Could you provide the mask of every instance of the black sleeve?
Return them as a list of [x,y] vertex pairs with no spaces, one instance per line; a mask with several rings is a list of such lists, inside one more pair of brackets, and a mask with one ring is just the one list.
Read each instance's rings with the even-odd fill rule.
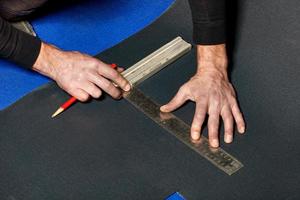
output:
[[226,11],[225,4],[225,0],[189,0],[190,5],[192,13],[194,31],[193,32],[193,36],[195,44],[209,45],[220,44],[225,43],[226,39],[225,20],[225,15]]
[[37,38],[14,28],[12,25],[0,17],[0,57],[5,58],[13,62],[26,68],[31,68],[35,62],[39,54],[41,46],[41,41]]

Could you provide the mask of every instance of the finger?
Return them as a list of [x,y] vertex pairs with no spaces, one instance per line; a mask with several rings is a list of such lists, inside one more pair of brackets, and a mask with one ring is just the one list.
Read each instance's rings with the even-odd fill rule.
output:
[[205,103],[197,103],[196,101],[196,108],[192,124],[191,129],[191,136],[193,140],[198,140],[200,139],[201,131],[202,126],[206,116],[207,110],[207,104]]
[[242,134],[243,133],[245,132],[245,124],[242,113],[241,112],[239,108],[238,104],[236,100],[233,100],[233,102],[231,108],[232,113],[234,118],[237,125],[238,132]]
[[117,88],[114,86],[112,82],[108,80],[103,77],[102,77],[97,74],[90,74],[89,79],[92,82],[111,96],[116,99],[119,99],[121,96],[121,91]]
[[221,114],[224,124],[224,141],[227,143],[231,143],[233,140],[233,119],[232,114],[229,107],[227,106],[226,106],[222,109]]
[[163,112],[171,112],[175,110],[184,104],[186,101],[187,100],[186,95],[183,89],[181,88],[170,102],[165,105],[159,108]]
[[98,68],[98,73],[108,79],[109,79],[118,85],[119,87],[125,91],[129,91],[131,87],[129,83],[117,70],[113,69],[108,65],[100,63],[102,64],[100,65],[99,63]]
[[124,71],[124,68],[120,67],[117,67],[117,71],[120,73]]
[[218,111],[217,106],[211,106],[209,109],[208,127],[208,132],[210,145],[213,147],[218,147],[219,145],[218,135],[219,121],[220,116]]
[[83,90],[78,88],[79,89],[76,89],[72,91],[68,92],[71,96],[73,96],[80,101],[83,102],[87,101],[89,98],[90,97],[88,93]]
[[102,93],[100,89],[94,84],[91,82],[87,81],[80,85],[81,87],[80,89],[84,90],[87,93],[94,98],[98,98],[100,97]]

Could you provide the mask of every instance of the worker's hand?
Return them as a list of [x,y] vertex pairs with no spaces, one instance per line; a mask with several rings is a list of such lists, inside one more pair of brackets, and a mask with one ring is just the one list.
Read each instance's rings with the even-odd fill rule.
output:
[[122,93],[113,83],[117,84],[122,89],[125,91],[130,91],[130,85],[126,79],[124,79],[118,71],[123,71],[120,67],[118,70],[113,69],[108,65],[93,57],[77,52],[68,52],[60,50],[53,46],[43,43],[38,58],[33,67],[33,69],[55,80],[59,86],[71,95],[82,101],[88,100],[89,96],[95,98],[99,98],[104,91],[116,99],[121,98]]
[[[173,99],[167,104],[161,107],[161,112],[171,112],[183,105],[186,101],[190,100],[196,102],[196,108],[193,121],[191,127],[191,138],[196,141],[200,139],[200,137],[202,126],[207,114],[208,114],[208,133],[210,145],[213,147],[218,147],[219,145],[218,135],[219,131],[219,120],[221,115],[224,123],[225,134],[224,132],[224,141],[227,143],[231,143],[233,139],[234,120],[236,122],[238,131],[243,134],[245,130],[245,123],[237,102],[234,90],[228,79],[227,72],[227,59],[221,58],[225,52],[225,50],[217,59],[213,54],[204,58],[198,62],[198,70],[195,76],[191,78],[188,82],[183,85]],[[198,54],[203,53],[201,49],[198,48]]]

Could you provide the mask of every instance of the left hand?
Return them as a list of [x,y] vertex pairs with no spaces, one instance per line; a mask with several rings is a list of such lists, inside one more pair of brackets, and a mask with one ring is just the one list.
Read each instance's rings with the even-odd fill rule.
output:
[[196,141],[200,139],[200,135],[203,123],[207,114],[209,115],[208,120],[208,133],[210,145],[213,147],[219,147],[219,142],[218,136],[219,130],[219,120],[221,115],[224,123],[224,141],[227,143],[231,143],[233,139],[234,120],[236,122],[239,133],[245,133],[245,123],[237,102],[235,92],[233,87],[230,83],[227,76],[226,66],[224,70],[218,66],[216,62],[205,62],[200,64],[198,71],[190,80],[181,87],[173,99],[167,104],[161,107],[161,112],[172,112],[189,100],[196,102],[196,108],[191,128],[191,138]]

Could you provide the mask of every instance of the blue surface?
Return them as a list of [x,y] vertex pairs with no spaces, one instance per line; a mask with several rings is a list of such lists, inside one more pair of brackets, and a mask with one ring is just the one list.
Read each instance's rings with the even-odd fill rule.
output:
[[[33,21],[32,23],[37,33],[42,40],[46,41],[66,50],[75,50],[94,55],[118,43],[147,26],[163,13],[171,4],[173,0],[156,1],[150,0],[98,0],[85,0],[80,3],[74,4],[62,9],[59,9]],[[33,72],[24,70],[12,64],[2,60],[0,63],[0,85],[1,89],[0,96],[0,110],[10,105],[20,98],[39,86],[50,81],[50,80]]]
[[167,200],[185,200],[185,198],[178,192],[177,192],[173,194],[166,199]]

